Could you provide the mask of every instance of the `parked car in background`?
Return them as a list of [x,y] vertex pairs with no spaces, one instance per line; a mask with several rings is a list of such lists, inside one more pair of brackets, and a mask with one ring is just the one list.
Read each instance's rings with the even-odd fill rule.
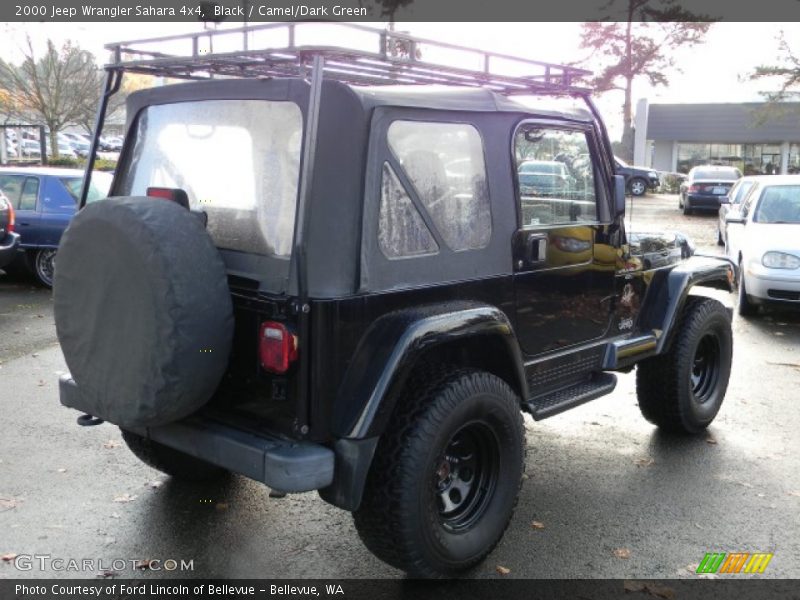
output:
[[739,264],[739,299],[738,310],[741,315],[748,316],[756,313],[760,305],[767,304],[795,305],[800,309],[800,175],[774,175],[767,177],[760,177],[754,182],[752,190],[743,203],[740,211],[727,215],[728,235],[727,255]]
[[615,172],[625,177],[626,188],[628,192],[635,196],[642,196],[649,190],[653,191],[660,186],[660,179],[657,171],[645,167],[631,166],[621,159],[615,156],[614,158],[615,166]]
[[702,165],[691,169],[686,180],[682,184],[680,189],[679,206],[685,215],[691,214],[693,210],[709,210],[718,211],[721,204],[720,199],[727,195],[735,182],[743,175],[737,168],[728,166]]
[[[83,171],[75,169],[42,168],[0,168],[0,189],[12,204],[16,214],[16,230],[20,235],[18,259],[30,269],[40,283],[48,287],[52,286],[56,252],[62,235],[76,210],[76,201],[79,196],[82,183]],[[105,197],[111,182],[111,174],[96,171],[92,178],[92,185],[89,191],[89,201],[94,201]]]
[[20,143],[20,151],[22,157],[31,158],[41,158],[41,148],[39,140],[27,139],[23,139]]
[[0,269],[12,262],[16,255],[19,241],[19,237],[15,230],[15,213],[13,205],[4,194],[0,190]]
[[568,186],[569,177],[566,165],[562,162],[545,160],[524,160],[518,166],[518,177],[520,192],[523,196],[532,194],[543,195],[552,195],[562,193]]
[[752,190],[756,181],[763,176],[746,176],[739,179],[732,187],[727,196],[720,197],[720,205],[718,213],[718,224],[717,241],[718,245],[723,246],[726,244],[727,236],[727,228],[726,221],[727,215],[737,211],[741,208],[741,204]]

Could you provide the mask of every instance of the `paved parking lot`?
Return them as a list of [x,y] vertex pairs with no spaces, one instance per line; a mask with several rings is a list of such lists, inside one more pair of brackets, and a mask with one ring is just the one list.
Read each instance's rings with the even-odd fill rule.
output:
[[[662,435],[641,417],[636,404],[633,375],[622,375],[615,393],[541,423],[526,419],[528,442],[527,474],[516,515],[499,548],[470,575],[479,578],[497,577],[498,564],[511,570],[507,577],[660,577],[689,577],[706,552],[774,552],[765,577],[800,577],[800,453],[798,391],[800,379],[800,312],[770,312],[748,320],[734,319],[734,367],[728,394],[719,416],[706,435],[690,438]],[[313,493],[271,499],[268,488],[235,476],[226,486],[179,485],[138,462],[122,444],[118,430],[110,425],[81,429],[74,424],[77,414],[58,405],[56,380],[65,367],[55,336],[50,294],[25,278],[0,275],[0,539],[0,554],[35,555],[103,561],[160,559],[193,560],[194,571],[169,574],[200,577],[401,577],[400,573],[380,563],[363,548],[347,514],[324,503]],[[648,196],[635,200],[630,217],[636,230],[680,229],[694,238],[700,250],[719,253],[713,216],[684,216],[678,211],[676,196]],[[54,576],[80,577],[86,574],[16,570],[12,563],[0,561],[0,578]],[[164,573],[124,571],[125,576],[161,577]]]

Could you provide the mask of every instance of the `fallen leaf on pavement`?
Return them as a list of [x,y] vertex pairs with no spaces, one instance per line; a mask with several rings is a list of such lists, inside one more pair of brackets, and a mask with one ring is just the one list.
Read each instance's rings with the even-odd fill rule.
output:
[[37,353],[32,353],[31,357],[36,358],[40,355]]
[[647,467],[653,465],[655,461],[654,460],[653,458],[639,458],[633,461],[635,465],[636,463],[637,467]]
[[115,497],[113,501],[119,503],[126,503],[131,502],[136,499],[137,495],[131,495],[126,493],[119,496]]
[[109,440],[105,442],[104,441],[103,447],[107,449],[113,449],[121,446],[121,442],[114,440]]
[[15,553],[8,553],[1,556],[0,555],[0,560],[4,561],[5,562],[9,562],[15,559],[18,555]]
[[534,529],[544,529],[545,525],[541,522],[535,520],[531,522],[531,527]]
[[670,600],[675,597],[674,590],[668,587],[650,582],[624,581],[624,591],[627,593],[641,592],[653,596]]
[[511,571],[510,569],[503,566],[498,565],[496,568],[496,572],[501,575],[508,575]]
[[715,438],[711,437],[709,437],[705,440],[707,444],[712,445],[717,445],[718,443],[718,442]]
[[100,578],[112,578],[117,576],[120,574],[117,572],[109,570],[98,573],[97,577]]
[[110,516],[115,519],[119,519],[122,517],[117,513],[112,513]]
[[20,500],[12,497],[13,498],[0,497],[0,512],[1,512],[15,508],[19,505]]
[[617,548],[613,550],[614,556],[621,559],[626,559],[630,558],[631,554],[630,550],[626,548]]
[[786,493],[791,496],[795,496],[800,497],[800,490],[793,490],[795,491],[790,491]]
[[156,489],[160,488],[163,484],[163,481],[154,481],[150,482],[146,482],[145,487],[147,487],[151,489]]
[[56,471],[59,473],[64,473],[68,470],[65,468],[60,468]]

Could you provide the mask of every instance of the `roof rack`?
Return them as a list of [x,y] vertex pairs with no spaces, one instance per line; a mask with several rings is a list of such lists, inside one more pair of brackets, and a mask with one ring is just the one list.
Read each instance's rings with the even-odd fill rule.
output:
[[[578,80],[591,72],[579,68],[537,61],[420,38],[409,34],[348,23],[311,21],[264,24],[244,27],[206,30],[194,33],[114,43],[105,46],[112,52],[112,61],[105,69],[147,74],[160,77],[186,79],[207,79],[217,77],[260,78],[293,76],[310,77],[315,56],[324,57],[324,77],[356,85],[412,85],[433,84],[488,88],[504,95],[549,94],[586,96],[591,90],[577,86]],[[306,34],[313,34],[312,40],[331,39],[337,45],[321,45],[317,43],[302,43]],[[339,45],[343,39],[348,46]]]

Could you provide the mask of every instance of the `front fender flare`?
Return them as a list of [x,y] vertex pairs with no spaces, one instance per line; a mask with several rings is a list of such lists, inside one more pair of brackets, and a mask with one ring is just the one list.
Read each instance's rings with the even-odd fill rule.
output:
[[643,332],[653,332],[657,338],[656,353],[660,354],[668,349],[686,299],[692,288],[696,286],[713,288],[731,292],[734,288],[737,275],[735,264],[726,257],[695,255],[670,270],[656,270],[649,285],[645,301],[639,317],[639,329]]

